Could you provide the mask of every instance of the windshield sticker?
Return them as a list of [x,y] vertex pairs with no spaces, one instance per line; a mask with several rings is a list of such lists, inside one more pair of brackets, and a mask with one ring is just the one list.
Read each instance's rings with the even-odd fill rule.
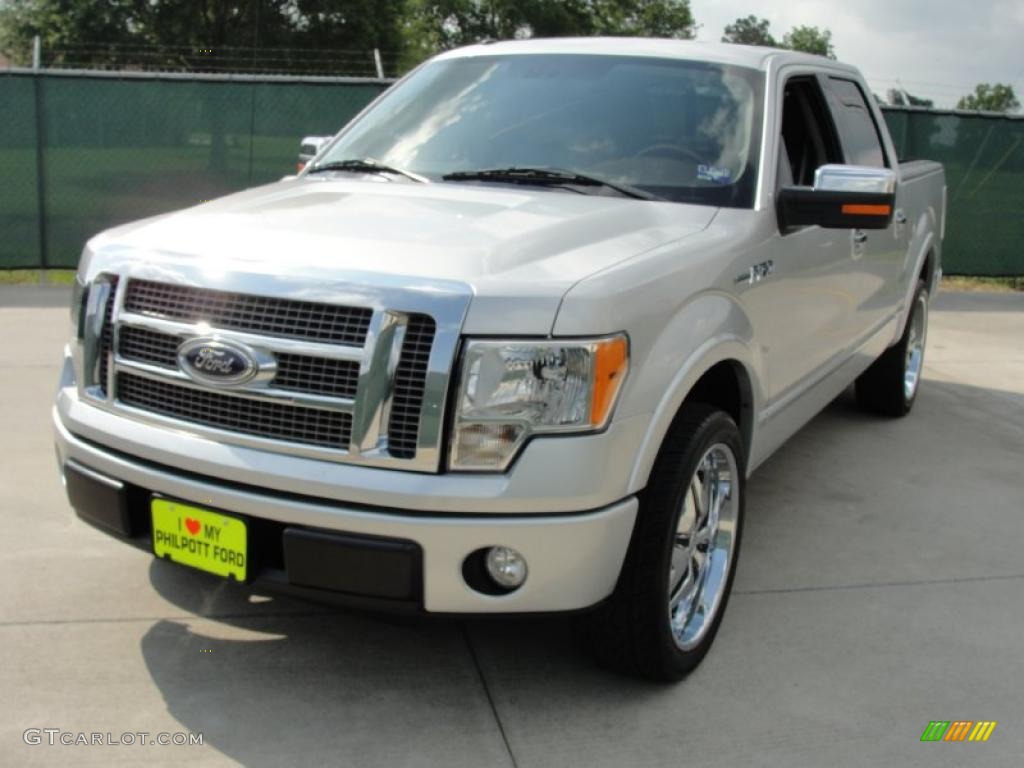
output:
[[716,167],[711,165],[699,164],[697,168],[697,179],[723,185],[731,183],[732,179],[732,172],[727,168]]

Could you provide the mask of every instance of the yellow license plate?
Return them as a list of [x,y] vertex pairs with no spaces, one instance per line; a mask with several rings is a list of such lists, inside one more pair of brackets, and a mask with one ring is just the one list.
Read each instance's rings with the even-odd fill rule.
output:
[[240,519],[180,502],[159,498],[152,498],[151,505],[154,553],[158,556],[224,577],[244,581],[246,577],[247,539],[246,523]]

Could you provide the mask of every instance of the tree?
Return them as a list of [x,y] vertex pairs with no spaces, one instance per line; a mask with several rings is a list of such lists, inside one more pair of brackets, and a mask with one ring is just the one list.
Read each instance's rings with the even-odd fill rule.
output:
[[782,46],[789,49],[827,57],[832,59],[836,58],[831,41],[831,30],[810,26],[796,26],[784,36]]
[[38,34],[45,48],[66,44],[74,39],[115,44],[128,42],[131,36],[129,30],[132,23],[133,12],[131,0],[112,0],[102,3],[29,0],[10,0],[0,4],[0,50],[16,64],[26,65],[30,62],[32,38]]
[[961,97],[957,104],[957,109],[997,112],[1005,113],[1018,111],[1021,105],[1011,85],[998,83],[994,84],[982,83],[976,85],[974,93]]
[[779,44],[769,32],[770,22],[766,19],[760,19],[752,14],[744,18],[737,18],[733,24],[727,25],[724,29],[724,35],[721,40],[728,43],[774,47]]
[[[341,52],[380,50],[397,51],[403,42],[402,22],[409,0],[101,0],[0,0],[0,49],[18,63],[27,64],[33,36],[39,35],[50,63],[119,68],[138,64],[144,52],[146,65],[180,68],[195,67],[195,52],[186,52],[190,47],[221,60],[217,67],[238,69],[256,48],[293,49],[275,53],[274,68],[291,69],[299,59],[307,61],[320,49]],[[118,51],[117,46],[134,46],[134,55]]]
[[427,53],[485,40],[559,36],[634,35],[692,39],[694,32],[694,23],[688,0],[412,0],[408,14],[407,39],[411,47]]
[[[258,49],[276,48],[265,68],[292,72],[318,55],[334,54],[323,64],[338,69],[351,64],[345,57],[359,56],[375,48],[392,55],[403,54],[409,64],[437,51],[482,40],[563,35],[641,35],[692,39],[695,27],[688,0],[101,0],[0,0],[0,52],[6,52],[19,64],[29,63],[32,36],[41,35],[47,64],[83,67],[127,68],[143,62],[152,68],[197,69],[212,62],[219,69],[241,69],[249,58],[259,68]],[[358,59],[364,65],[373,66],[368,55]]]

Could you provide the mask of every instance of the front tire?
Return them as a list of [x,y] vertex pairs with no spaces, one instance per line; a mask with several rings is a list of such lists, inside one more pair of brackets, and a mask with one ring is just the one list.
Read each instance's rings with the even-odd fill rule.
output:
[[919,280],[904,332],[898,343],[889,348],[856,380],[856,394],[859,405],[867,410],[890,417],[902,417],[909,413],[915,401],[923,371],[923,362],[927,333],[929,296],[924,282]]
[[745,465],[742,438],[734,421],[724,412],[704,404],[685,405],[669,431],[646,488],[640,495],[640,505],[631,543],[614,593],[600,608],[581,618],[584,643],[599,662],[616,669],[663,681],[676,681],[692,671],[706,654],[720,625],[731,589],[739,549],[745,490]]

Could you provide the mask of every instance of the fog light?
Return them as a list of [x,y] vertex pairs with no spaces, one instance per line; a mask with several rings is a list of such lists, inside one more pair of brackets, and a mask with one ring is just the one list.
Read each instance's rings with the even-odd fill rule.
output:
[[486,568],[489,576],[499,586],[506,589],[514,589],[523,584],[527,576],[527,565],[524,557],[514,549],[502,546],[495,546],[488,550],[485,558]]

